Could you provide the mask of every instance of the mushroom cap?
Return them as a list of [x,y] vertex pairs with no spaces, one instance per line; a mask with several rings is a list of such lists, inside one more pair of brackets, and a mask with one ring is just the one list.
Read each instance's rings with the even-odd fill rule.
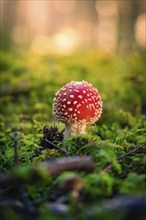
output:
[[65,192],[77,191],[79,192],[84,188],[84,184],[82,180],[78,177],[76,176],[71,176],[73,177],[69,177],[64,180],[60,185],[60,189],[61,189]]
[[53,106],[53,113],[55,118],[60,121],[66,124],[71,124],[80,122],[83,123],[88,123],[92,124],[100,118],[102,111],[102,103],[101,98],[96,88],[95,88],[89,83],[85,81],[77,82],[71,81],[71,82],[62,87],[55,95]]

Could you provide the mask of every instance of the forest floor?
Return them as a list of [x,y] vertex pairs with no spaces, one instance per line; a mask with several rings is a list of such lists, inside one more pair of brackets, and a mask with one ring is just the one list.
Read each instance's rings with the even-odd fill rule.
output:
[[[69,56],[50,55],[44,56],[37,56],[29,52],[23,54],[11,52],[2,52],[0,65],[1,75],[0,126],[0,208],[1,219],[32,219],[45,220],[54,219],[58,220],[63,219],[69,220],[78,219],[104,219],[113,220],[128,219],[143,220],[146,213],[146,177],[145,173],[146,163],[146,126],[145,115],[146,111],[145,94],[145,85],[146,75],[144,55],[143,54],[121,57],[116,55],[105,53],[98,53],[95,51],[91,50],[77,53]],[[54,95],[62,86],[71,81],[81,81],[84,80],[92,84],[99,90],[103,103],[103,112],[100,119],[94,124],[88,126],[86,135],[80,135],[70,136],[68,140],[63,139],[64,124],[55,120],[52,113],[52,106]]]

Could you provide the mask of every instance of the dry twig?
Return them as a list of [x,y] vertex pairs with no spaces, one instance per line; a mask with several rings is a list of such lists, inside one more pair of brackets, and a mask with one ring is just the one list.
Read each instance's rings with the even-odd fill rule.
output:
[[[48,176],[56,175],[62,172],[67,171],[81,171],[90,172],[94,171],[95,167],[95,165],[91,157],[68,157],[66,158],[61,158],[49,161],[46,162],[36,166],[28,167],[24,168],[18,167],[13,171],[8,175],[1,175],[0,182],[0,186],[1,188],[6,187],[10,187],[15,186],[13,187],[19,186],[26,183],[29,184],[34,183],[32,184],[37,183],[40,181],[46,180],[46,177]],[[25,168],[25,172],[24,174],[24,170]]]
[[[115,160],[118,161],[119,161],[124,158],[134,153],[145,146],[146,146],[146,142],[145,142],[141,144],[136,148],[122,155]],[[108,166],[102,171],[107,173],[113,168],[113,164],[112,163],[108,165]]]

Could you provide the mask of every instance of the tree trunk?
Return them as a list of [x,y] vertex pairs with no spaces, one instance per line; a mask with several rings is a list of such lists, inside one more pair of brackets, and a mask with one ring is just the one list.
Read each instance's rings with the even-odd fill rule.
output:
[[16,18],[16,11],[17,1],[6,1],[2,0],[1,3],[1,22],[0,26],[1,26],[0,30],[1,40],[1,47],[2,49],[6,49],[10,47],[12,42],[11,41],[11,35],[13,28],[15,24]]
[[135,41],[134,25],[139,14],[139,6],[138,1],[117,1],[119,13],[119,23],[118,42],[118,46],[117,51],[122,54],[131,53],[133,50],[134,45]]

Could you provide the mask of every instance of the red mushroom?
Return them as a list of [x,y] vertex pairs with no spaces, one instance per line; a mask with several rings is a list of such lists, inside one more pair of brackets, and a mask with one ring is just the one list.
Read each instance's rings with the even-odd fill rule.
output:
[[78,133],[82,134],[86,132],[86,125],[95,123],[100,117],[102,112],[102,102],[97,90],[91,84],[84,81],[78,82],[71,81],[71,82],[62,87],[55,95],[53,106],[53,113],[55,118],[60,121],[64,123],[65,123],[66,128],[65,129],[65,139],[67,138],[69,133],[73,134],[77,134]]

